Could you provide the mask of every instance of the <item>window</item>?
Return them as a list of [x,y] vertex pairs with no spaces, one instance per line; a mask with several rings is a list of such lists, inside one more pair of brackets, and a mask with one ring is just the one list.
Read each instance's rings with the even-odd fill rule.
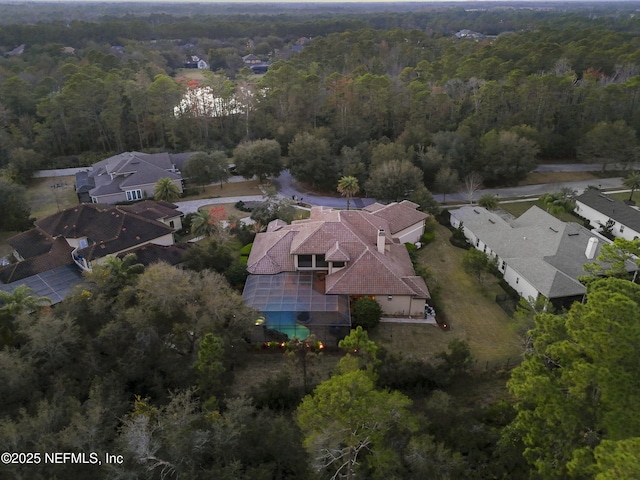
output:
[[476,240],[476,245],[475,243],[476,247],[478,247],[480,242],[479,238],[477,239]]
[[619,229],[620,233],[624,232],[624,225],[620,225],[620,228]]
[[140,189],[135,190],[127,191],[126,192],[126,197],[128,201],[131,201],[138,200],[142,199],[142,193]]
[[312,261],[313,263],[312,255],[299,255],[298,258],[298,267],[305,268],[310,268],[313,266]]
[[516,284],[520,283],[519,282],[519,277],[517,277],[516,280]]
[[506,266],[506,262],[504,261],[502,261],[501,267],[501,271],[502,270],[504,271]]
[[172,219],[169,223],[169,225],[170,227],[175,229],[175,223]]
[[316,255],[316,266],[317,268],[324,267],[328,267],[328,263],[326,259],[324,254],[319,254],[321,255]]
[[334,268],[341,268],[345,266],[345,262],[341,261],[335,261],[331,263]]

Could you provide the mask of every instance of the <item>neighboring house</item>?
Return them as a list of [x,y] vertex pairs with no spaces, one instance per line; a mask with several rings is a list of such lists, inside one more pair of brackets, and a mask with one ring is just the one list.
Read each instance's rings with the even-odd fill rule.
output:
[[267,72],[270,65],[270,62],[264,62],[257,56],[253,54],[250,54],[242,57],[242,59],[244,66],[250,68],[254,74],[263,74]]
[[640,211],[630,206],[619,200],[610,197],[596,189],[587,189],[584,193],[576,198],[575,213],[588,221],[593,228],[599,230],[609,223],[612,235],[630,240],[640,237]]
[[200,58],[197,56],[191,56],[184,64],[184,68],[191,69],[201,69],[205,70],[209,68],[209,64],[204,60]]
[[23,54],[25,49],[25,44],[21,44],[12,50],[4,53],[5,57],[19,56]]
[[[462,225],[465,236],[471,245],[491,256],[497,257],[497,265],[506,282],[524,298],[536,300],[541,295],[558,303],[581,299],[587,290],[579,280],[579,276],[586,275],[583,266],[595,262],[603,244],[610,243],[606,238],[573,222],[564,222],[535,206],[529,209],[518,218],[508,220],[495,213],[476,206],[469,206],[450,211],[450,223],[456,229]],[[629,270],[634,270],[634,266],[629,265]]]
[[130,252],[139,247],[149,244],[169,246],[174,244],[173,232],[181,225],[179,218],[181,214],[172,203],[147,201],[140,204],[128,206],[115,206],[100,204],[83,204],[62,211],[35,222],[35,228],[12,237],[8,241],[18,262],[4,267],[0,271],[0,279],[5,283],[10,283],[63,266],[75,264],[82,270],[89,271],[96,265],[103,263],[109,257]]
[[[300,328],[304,332],[302,336],[312,332],[325,341],[333,334],[336,338],[345,333],[341,328],[350,326],[349,301],[364,296],[377,299],[385,315],[412,316],[424,317],[426,299],[431,298],[424,280],[416,275],[406,248],[397,235],[402,234],[407,238],[419,237],[427,215],[417,211],[411,201],[385,207],[381,206],[374,211],[341,211],[320,207],[312,207],[310,219],[293,222],[289,225],[277,219],[268,225],[267,231],[256,236],[247,264],[249,275],[243,294],[246,303],[264,313],[268,327],[300,336]],[[407,220],[395,222],[387,219],[394,211]],[[413,219],[413,225],[407,225],[409,218]]]
[[479,40],[488,38],[487,37],[487,36],[481,33],[477,32],[467,29],[464,29],[459,31],[454,35],[459,39],[468,38]]
[[136,201],[153,197],[155,186],[158,180],[162,178],[170,178],[180,191],[183,192],[183,179],[179,171],[192,153],[174,155],[167,153],[149,154],[137,152],[126,152],[98,162],[92,166],[89,171],[76,173],[76,191],[80,201],[90,201],[94,203],[115,204],[115,203]]
[[249,55],[244,56],[243,55],[242,60],[245,66],[255,65],[260,64],[264,63],[263,62],[259,57],[253,54],[249,54]]

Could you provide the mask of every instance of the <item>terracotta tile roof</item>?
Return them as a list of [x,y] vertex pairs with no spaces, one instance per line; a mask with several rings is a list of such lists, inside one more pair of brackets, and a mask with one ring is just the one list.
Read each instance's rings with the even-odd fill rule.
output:
[[392,235],[420,222],[425,220],[429,215],[417,210],[418,204],[405,200],[399,203],[392,203],[381,208],[377,208],[372,212],[375,216],[383,218],[389,222],[389,230]]
[[[325,293],[330,294],[373,295],[418,295],[412,286],[403,281],[402,277],[395,272],[386,256],[377,254],[368,248],[355,260],[351,266],[327,276]],[[393,260],[401,261],[400,255]],[[407,253],[407,259],[411,265]],[[406,251],[405,247],[401,246]]]
[[294,257],[290,253],[291,244],[297,232],[293,232],[288,230],[281,230],[267,235],[258,234],[259,240],[254,242],[247,264],[247,269],[250,273],[261,274],[274,274],[286,271],[295,271]]
[[[326,277],[326,294],[414,295],[420,298],[429,298],[429,292],[423,280],[416,276],[406,248],[392,239],[390,235],[385,235],[385,253],[379,252],[377,246],[378,232],[382,230],[389,232],[389,222],[384,218],[365,211],[338,211],[314,206],[308,220],[297,221],[285,226],[281,221],[273,221],[265,232],[257,235],[248,261],[247,270],[253,274],[275,274],[286,271],[295,271],[295,255],[324,254],[328,261],[347,261],[346,267]],[[421,222],[426,216],[419,212]]]
[[326,260],[331,261],[350,261],[350,256],[340,248],[340,242],[336,241],[334,246],[329,249],[325,255]]

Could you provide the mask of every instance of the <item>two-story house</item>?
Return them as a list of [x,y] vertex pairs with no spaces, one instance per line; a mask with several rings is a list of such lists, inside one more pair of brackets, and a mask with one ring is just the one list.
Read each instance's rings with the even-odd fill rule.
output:
[[345,211],[313,206],[309,219],[287,224],[278,220],[271,222],[265,232],[257,235],[246,267],[250,274],[243,295],[245,302],[263,313],[270,328],[305,337],[310,331],[324,339],[344,333],[340,327],[350,327],[349,301],[366,296],[378,301],[385,315],[424,317],[425,303],[430,297],[425,281],[416,274],[403,241],[415,241],[421,235],[427,215],[416,210],[417,205],[409,202],[387,206],[377,205],[372,207],[372,211]]

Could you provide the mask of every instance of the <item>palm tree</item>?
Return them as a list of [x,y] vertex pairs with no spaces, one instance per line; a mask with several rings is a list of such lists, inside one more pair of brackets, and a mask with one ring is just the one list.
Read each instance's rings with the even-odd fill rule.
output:
[[575,202],[568,193],[564,191],[546,194],[540,197],[546,210],[552,215],[556,216],[571,212],[575,207]]
[[489,210],[495,210],[498,206],[498,197],[493,194],[488,193],[481,196],[478,201],[478,205],[485,208]]
[[633,195],[636,190],[640,189],[640,170],[632,172],[623,179],[623,185],[626,187],[632,189],[628,200],[631,203]]
[[173,202],[180,198],[180,191],[177,185],[168,177],[164,177],[159,179],[156,183],[154,190],[154,199],[161,200],[169,202]]
[[202,210],[203,211],[198,211],[191,216],[191,231],[197,236],[203,236],[208,237],[212,235],[215,230],[215,226],[211,222],[210,212],[206,211]]
[[337,191],[341,193],[347,200],[347,211],[350,207],[350,200],[359,190],[359,186],[357,178],[350,176],[344,176],[339,179],[337,187]]
[[4,291],[0,291],[0,346],[11,344],[14,333],[14,320],[21,312],[31,312],[52,304],[49,298],[35,296],[33,290],[25,285],[20,285],[14,289],[11,293]]

